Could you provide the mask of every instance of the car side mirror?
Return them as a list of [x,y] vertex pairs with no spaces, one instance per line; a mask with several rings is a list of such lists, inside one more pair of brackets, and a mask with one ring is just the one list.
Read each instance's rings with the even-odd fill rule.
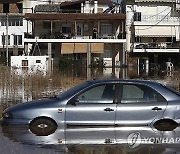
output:
[[72,99],[69,101],[69,105],[70,104],[74,106],[76,106],[76,103],[80,102],[78,101],[80,100],[76,97]]

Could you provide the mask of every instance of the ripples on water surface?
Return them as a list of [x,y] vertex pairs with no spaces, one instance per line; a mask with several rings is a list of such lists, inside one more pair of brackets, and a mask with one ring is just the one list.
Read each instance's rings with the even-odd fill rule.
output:
[[25,127],[1,127],[0,132],[0,146],[1,144],[0,151],[1,154],[9,154],[13,153],[24,154],[36,153],[40,154],[57,153],[87,154],[129,154],[133,153],[144,154],[146,153],[151,154],[172,154],[180,152],[180,128],[178,127],[173,131],[169,131],[163,132],[150,127],[126,127],[92,128],[71,128],[65,129],[59,128],[52,134],[48,136],[37,136],[32,133]]
[[[30,154],[34,153],[41,154],[57,153],[94,154],[129,154],[133,153],[144,154],[169,154],[180,153],[180,128],[176,128],[176,130],[164,132],[155,130],[157,129],[146,127],[135,127],[101,128],[89,128],[67,129],[57,129],[56,132],[48,136],[37,136],[33,134],[27,129],[23,127],[18,128],[8,127],[0,127],[0,154]],[[24,80],[21,78],[12,77],[12,80],[0,78],[1,90],[1,103],[4,107],[24,101],[42,98],[43,97],[48,97],[52,95],[57,94],[56,92],[61,91],[61,88],[67,89],[86,80],[86,78],[65,77],[59,76],[49,78],[43,77],[36,77],[28,78],[28,80]],[[176,84],[174,85],[178,86],[177,82],[175,80]],[[9,87],[6,85],[11,85]]]

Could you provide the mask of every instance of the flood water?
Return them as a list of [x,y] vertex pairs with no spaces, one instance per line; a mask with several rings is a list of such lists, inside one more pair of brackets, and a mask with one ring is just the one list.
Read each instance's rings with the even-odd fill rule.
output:
[[[150,127],[117,127],[75,128],[58,128],[54,133],[47,136],[38,136],[29,131],[27,127],[0,127],[0,154],[30,154],[34,153],[43,154],[59,153],[86,154],[129,154],[133,153],[144,154],[169,154],[180,153],[180,127],[178,127],[172,131],[158,131],[157,129]],[[0,82],[1,84],[1,101],[0,105],[7,106],[25,101],[43,98],[56,94],[62,90],[67,89],[88,79],[97,78],[108,78],[112,77],[119,78],[144,78],[144,76],[139,77],[131,70],[127,71],[126,69],[115,69],[112,74],[112,68],[103,70],[96,70],[85,73],[83,76],[77,72],[63,78],[58,76],[58,79],[52,76],[47,78],[38,77],[31,80],[20,78],[13,88],[12,84],[10,90],[2,86],[4,84],[4,80]],[[146,78],[160,82],[172,87],[177,90],[179,90],[179,75],[174,74],[173,78],[165,75],[160,77],[157,76],[152,78],[146,76]],[[7,87],[9,80],[4,86]]]
[[0,143],[1,147],[0,149],[0,153],[4,154],[17,153],[25,154],[36,153],[40,154],[57,153],[87,154],[143,154],[147,153],[150,154],[176,154],[180,152],[180,129],[179,127],[172,131],[159,131],[150,127],[115,127],[109,128],[105,127],[99,128],[79,128],[65,129],[59,128],[52,134],[48,136],[37,136],[32,133],[26,128],[3,128],[3,126],[0,130]]

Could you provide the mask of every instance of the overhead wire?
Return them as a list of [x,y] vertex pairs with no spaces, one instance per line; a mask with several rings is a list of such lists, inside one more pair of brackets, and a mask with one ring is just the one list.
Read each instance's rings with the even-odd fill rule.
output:
[[146,28],[142,29],[137,29],[140,30],[146,30],[151,28],[157,25],[163,21],[170,13],[171,11],[165,15],[162,19],[155,24]]

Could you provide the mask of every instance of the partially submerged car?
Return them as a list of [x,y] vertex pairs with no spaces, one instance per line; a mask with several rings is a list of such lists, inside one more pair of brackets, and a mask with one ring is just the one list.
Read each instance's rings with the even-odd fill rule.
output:
[[180,123],[180,93],[169,88],[159,83],[145,80],[131,80],[109,79],[104,79],[102,80],[94,80],[85,82],[63,93],[57,97],[47,100],[41,100],[24,103],[13,106],[5,110],[1,120],[2,124],[11,125],[27,125],[32,132],[40,134],[41,133],[51,134],[59,127],[91,126],[154,126],[155,128],[164,130],[173,129]]

